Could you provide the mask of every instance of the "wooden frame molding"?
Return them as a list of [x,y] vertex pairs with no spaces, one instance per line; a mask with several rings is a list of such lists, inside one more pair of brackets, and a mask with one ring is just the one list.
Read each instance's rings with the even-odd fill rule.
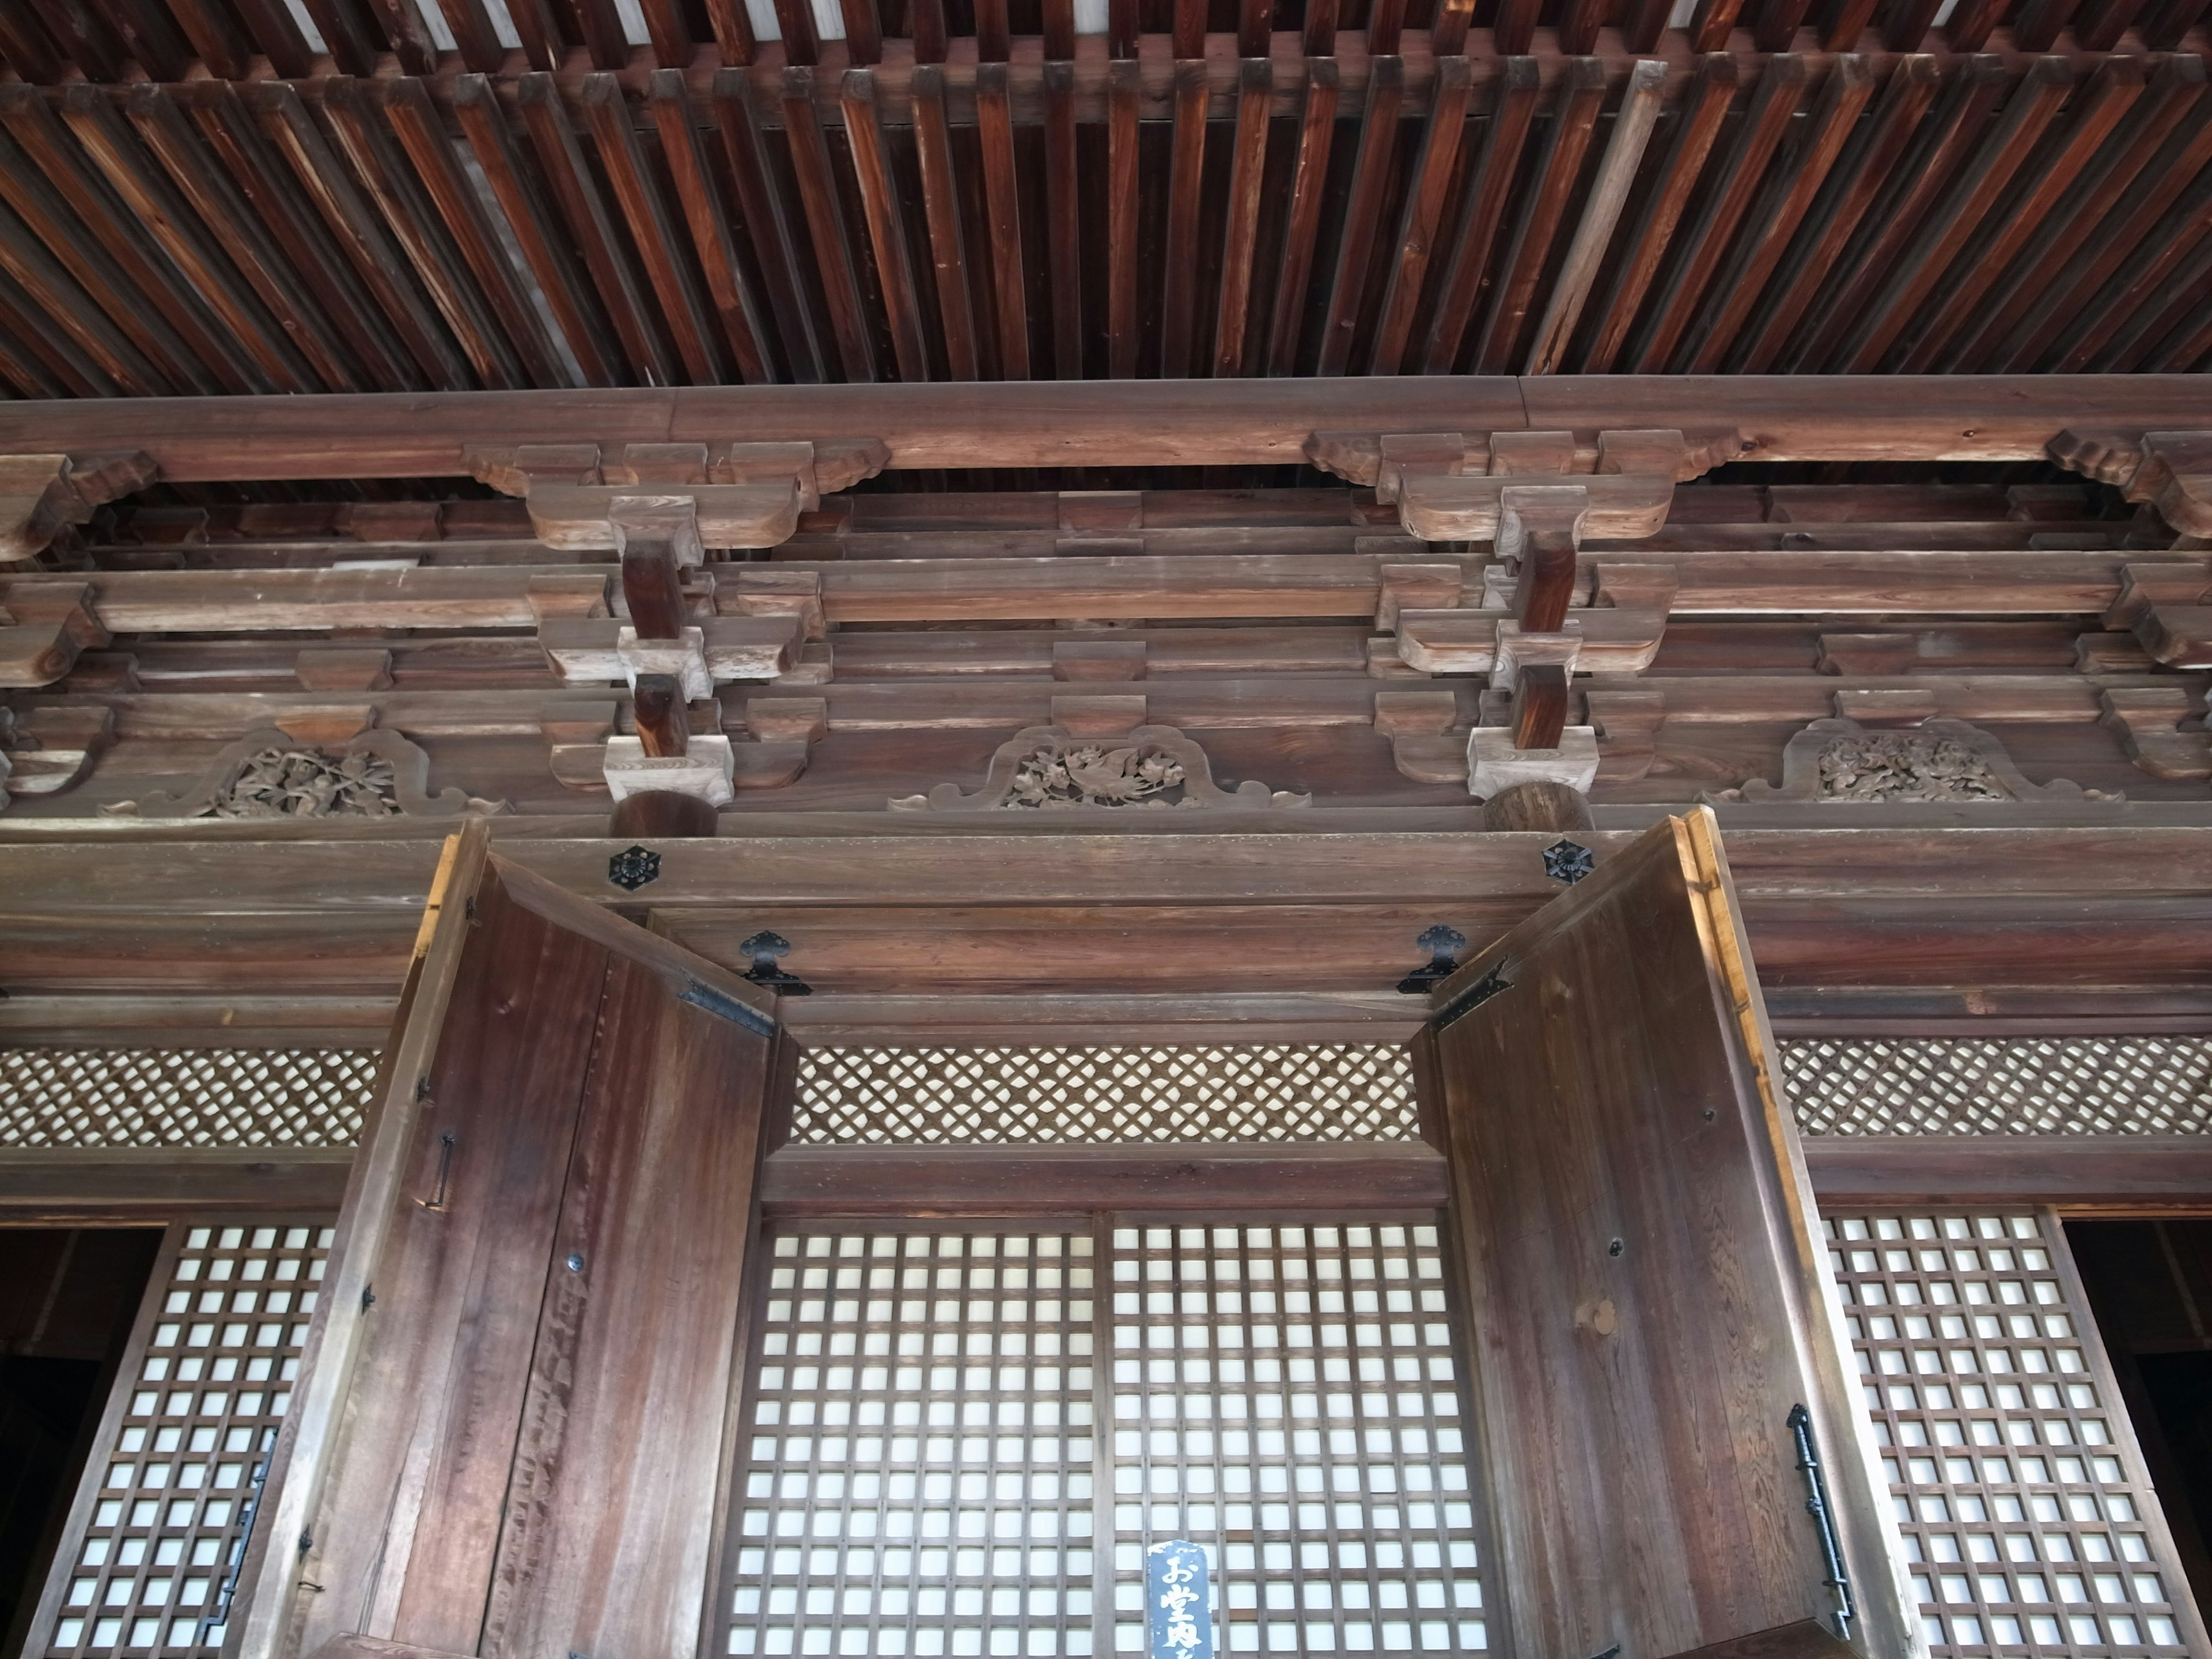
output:
[[888,447],[890,468],[1130,465],[1299,464],[1314,433],[1522,432],[1675,428],[1715,445],[1710,460],[2039,459],[2063,433],[2091,430],[2132,441],[2204,421],[2204,386],[2193,375],[1959,376],[1476,376],[1308,380],[1292,396],[1266,382],[1240,380],[778,386],[503,392],[13,401],[0,408],[0,454],[143,452],[166,482],[441,477],[465,474],[465,451],[481,445],[790,442],[875,434]]

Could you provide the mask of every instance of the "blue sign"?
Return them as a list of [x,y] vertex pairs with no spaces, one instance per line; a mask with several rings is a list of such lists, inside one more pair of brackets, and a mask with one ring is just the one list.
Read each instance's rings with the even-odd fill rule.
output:
[[1151,1659],[1214,1659],[1206,1563],[1201,1549],[1187,1540],[1170,1540],[1152,1545],[1147,1552],[1146,1590]]

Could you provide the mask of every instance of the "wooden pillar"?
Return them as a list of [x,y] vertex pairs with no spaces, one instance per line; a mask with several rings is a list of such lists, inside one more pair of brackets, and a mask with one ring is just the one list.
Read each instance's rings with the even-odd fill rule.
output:
[[1567,783],[1539,780],[1515,785],[1489,798],[1484,804],[1483,828],[1491,831],[1588,831],[1595,827],[1588,796]]

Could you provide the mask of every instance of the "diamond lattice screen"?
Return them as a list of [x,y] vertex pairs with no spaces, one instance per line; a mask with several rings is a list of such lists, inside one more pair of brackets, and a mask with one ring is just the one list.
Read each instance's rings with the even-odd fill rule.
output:
[[1800,1128],[1807,1134],[2163,1134],[2212,1133],[2212,1041],[2200,1038],[2141,1036],[1995,1039],[1802,1040],[1782,1042],[1782,1066]]
[[0,1147],[334,1146],[352,1145],[358,1138],[380,1056],[371,1049],[94,1049],[27,1048],[0,1050]]
[[260,1476],[287,1410],[322,1277],[333,1217],[253,1218],[176,1225],[166,1243],[57,1553],[49,1583],[24,1653],[49,1659],[103,1659],[123,1653],[161,1655],[164,1659],[211,1659],[221,1650],[230,1587],[252,1527]]
[[1418,1134],[1410,1066],[1404,1049],[1383,1044],[1183,1048],[809,1049],[802,1058],[792,1138],[811,1144],[925,1144],[1036,1142],[1240,1142],[1407,1139]]
[[2179,1656],[2196,1638],[2187,1587],[2058,1225],[2050,1213],[1849,1212],[1825,1216],[1830,1259],[1881,1465],[1876,1488],[1890,1493],[1912,1596],[1933,1655],[1943,1659],[1996,1650],[2046,1656]]

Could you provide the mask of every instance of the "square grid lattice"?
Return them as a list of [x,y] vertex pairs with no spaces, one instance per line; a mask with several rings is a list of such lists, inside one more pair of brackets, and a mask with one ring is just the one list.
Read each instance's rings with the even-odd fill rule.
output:
[[173,1228],[148,1293],[127,1361],[94,1444],[27,1652],[65,1659],[123,1654],[211,1659],[222,1643],[226,1589],[243,1553],[263,1468],[289,1406],[332,1231],[328,1217],[274,1221],[260,1217]]
[[1934,1655],[2154,1656],[2201,1650],[2202,1630],[2055,1218],[2045,1213],[1853,1212],[1825,1217],[1831,1261],[1921,1620]]
[[2212,1133],[2212,1040],[2183,1037],[2072,1037],[2059,1038],[1793,1041],[1781,1043],[1783,1069],[1801,1131],[1808,1134],[2171,1134]]
[[1092,1652],[1093,1243],[1088,1231],[1073,1233],[817,1233],[775,1238],[750,1388],[751,1436],[734,1526],[726,1650],[732,1654],[1085,1655]]
[[29,1048],[0,1049],[0,1146],[144,1147],[252,1146],[342,1146],[356,1141],[380,1058],[370,1050],[164,1049]]
[[942,1144],[1024,1142],[1243,1142],[1407,1139],[1419,1134],[1410,1068],[1404,1049],[1385,1044],[1149,1048],[808,1049],[801,1060],[792,1138],[811,1144]]
[[1150,1543],[1187,1537],[1206,1552],[1212,1577],[1217,1652],[1474,1651],[1486,1647],[1469,1463],[1465,1453],[1437,1227],[1423,1224],[1117,1228],[1113,1234],[1113,1565],[1116,1651],[1143,1650],[1144,1561]]

